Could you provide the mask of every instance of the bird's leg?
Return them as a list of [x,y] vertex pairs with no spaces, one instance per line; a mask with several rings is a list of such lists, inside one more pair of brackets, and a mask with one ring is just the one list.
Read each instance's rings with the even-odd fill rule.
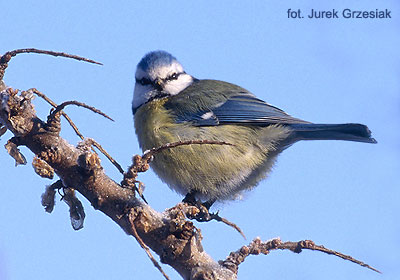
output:
[[183,202],[195,207],[199,210],[199,212],[193,215],[193,214],[186,213],[188,219],[193,219],[199,222],[207,222],[212,220],[216,220],[217,221],[222,222],[234,228],[235,229],[246,239],[241,229],[235,224],[231,222],[224,218],[220,217],[218,211],[215,213],[210,213],[209,211],[210,207],[214,204],[216,200],[215,199],[211,199],[203,203],[199,200],[196,200],[196,191],[190,191],[185,197],[182,201]]
[[196,200],[196,196],[197,192],[193,190],[186,194],[186,195],[182,201],[182,202],[190,204],[190,205],[198,207],[200,210],[203,206],[208,211],[213,204],[216,200],[215,199],[211,199],[203,203],[199,200]]
[[195,197],[196,195],[196,191],[193,191],[193,190],[186,194],[186,195],[182,201],[182,202],[187,203],[191,205],[196,206],[197,202]]
[[182,201],[183,202],[196,207],[199,209],[199,213],[198,213],[193,217],[189,217],[201,222],[206,222],[212,220],[212,216],[216,214],[210,213],[209,210],[212,205],[215,201],[216,200],[209,200],[203,203],[199,200],[196,199],[196,191],[190,191],[185,197]]
[[216,200],[215,199],[211,199],[201,204],[208,210],[209,210],[211,206],[215,203]]

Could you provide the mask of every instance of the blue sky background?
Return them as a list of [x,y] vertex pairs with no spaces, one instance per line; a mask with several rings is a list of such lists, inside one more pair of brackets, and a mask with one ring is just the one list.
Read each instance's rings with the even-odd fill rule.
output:
[[[66,59],[40,55],[21,54],[12,60],[5,76],[6,85],[23,90],[35,87],[59,103],[68,100],[78,100],[99,108],[115,119],[115,124],[82,108],[70,107],[66,110],[85,136],[94,138],[126,168],[130,163],[131,155],[140,153],[133,128],[131,104],[136,64],[146,52],[157,49],[168,50],[180,60],[187,72],[197,77],[225,80],[242,86],[268,102],[299,118],[319,123],[357,122],[367,124],[378,141],[377,145],[337,141],[297,143],[281,155],[273,173],[241,201],[218,205],[221,215],[238,224],[248,237],[246,241],[230,227],[214,222],[198,225],[204,237],[204,249],[216,260],[225,258],[228,254],[258,236],[265,240],[279,236],[284,240],[312,239],[317,243],[353,256],[381,270],[381,275],[346,261],[316,252],[304,252],[299,255],[284,251],[273,252],[267,256],[250,257],[240,266],[238,279],[395,279],[400,273],[399,179],[400,163],[400,72],[400,8],[397,1],[305,1],[108,1],[8,1],[2,5],[0,51],[31,47],[66,52],[88,57],[105,63],[103,67]],[[1,185],[0,204],[0,279],[163,279],[134,239],[128,236],[114,223],[83,200],[87,216],[84,228],[76,233],[71,227],[67,206],[58,200],[53,214],[45,213],[39,199],[49,181],[35,175],[30,164],[16,167],[4,149],[0,150]],[[351,8],[357,10],[391,9],[392,19],[287,19],[287,8],[302,10],[305,15],[312,8],[322,10]],[[147,186],[145,195],[151,206],[160,211],[172,206],[182,199],[165,185],[150,171],[139,177]],[[44,119],[51,108],[43,101],[36,98],[35,105],[39,115]],[[64,121],[62,135],[75,145],[78,139]],[[103,158],[103,164],[110,177],[117,181],[121,180],[119,173]],[[172,279],[180,279],[178,274],[167,266],[162,266]],[[23,147],[22,151],[30,162],[33,154]],[[3,146],[11,135],[7,133],[0,141]]]

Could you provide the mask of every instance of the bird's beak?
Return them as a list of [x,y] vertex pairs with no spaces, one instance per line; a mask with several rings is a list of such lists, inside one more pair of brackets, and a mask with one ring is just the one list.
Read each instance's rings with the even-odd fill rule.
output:
[[162,91],[163,89],[163,82],[162,80],[158,78],[158,79],[155,80],[154,85],[157,90]]

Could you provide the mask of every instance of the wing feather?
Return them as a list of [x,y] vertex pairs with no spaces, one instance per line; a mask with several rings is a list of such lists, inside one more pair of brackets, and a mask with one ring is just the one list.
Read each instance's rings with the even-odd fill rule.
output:
[[224,124],[245,124],[261,126],[267,126],[273,124],[304,124],[309,122],[293,117],[286,113],[282,110],[259,99],[246,90],[238,86],[220,81],[206,80],[199,80],[177,95],[172,97],[170,101],[165,104],[166,108],[172,110],[177,122],[191,122],[197,126],[212,126]]

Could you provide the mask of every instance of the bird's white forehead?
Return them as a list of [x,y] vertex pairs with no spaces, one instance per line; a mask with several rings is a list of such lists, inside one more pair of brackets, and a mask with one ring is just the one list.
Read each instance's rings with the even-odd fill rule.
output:
[[140,79],[144,77],[151,79],[149,80],[154,80],[157,78],[165,79],[169,76],[174,73],[180,73],[184,72],[182,65],[180,63],[176,61],[172,61],[169,65],[158,65],[154,67],[149,67],[146,71],[139,66],[137,67],[136,76],[135,74],[136,79]]

